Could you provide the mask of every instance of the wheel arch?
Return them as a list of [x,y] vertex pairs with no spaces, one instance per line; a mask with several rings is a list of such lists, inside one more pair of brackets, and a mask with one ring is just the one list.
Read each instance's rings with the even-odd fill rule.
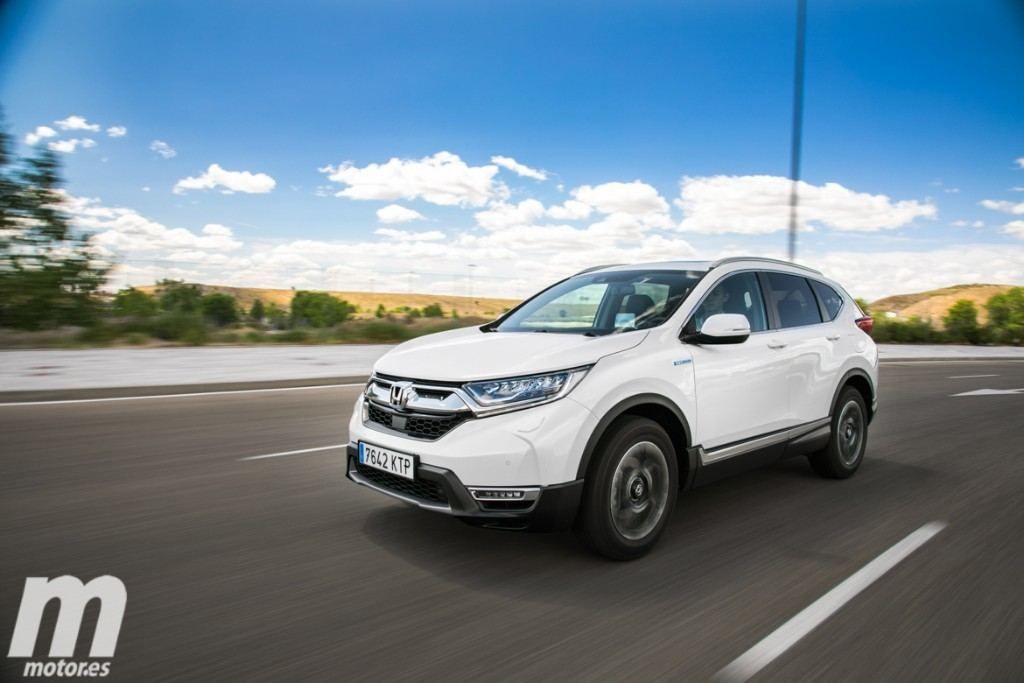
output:
[[618,402],[601,417],[586,443],[577,471],[577,479],[584,479],[593,465],[593,456],[610,428],[618,419],[627,416],[638,416],[650,419],[662,426],[672,441],[680,471],[680,487],[688,488],[697,468],[695,453],[689,447],[691,443],[691,429],[686,417],[676,403],[664,396],[652,393],[644,393],[631,396]]
[[849,386],[855,388],[861,393],[868,411],[868,423],[872,420],[876,411],[876,391],[870,376],[867,372],[859,368],[853,368],[844,374],[838,384],[831,401],[829,415],[834,415],[840,395],[845,388]]

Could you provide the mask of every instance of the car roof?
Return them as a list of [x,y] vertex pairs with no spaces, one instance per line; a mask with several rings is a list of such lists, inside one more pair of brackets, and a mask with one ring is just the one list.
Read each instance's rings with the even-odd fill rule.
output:
[[820,272],[803,265],[771,258],[751,256],[735,256],[714,260],[681,260],[639,263],[635,264],[616,264],[592,267],[580,272],[584,273],[601,271],[610,272],[644,269],[708,271],[723,265],[748,262],[753,264],[762,266],[767,265],[791,268],[821,276]]

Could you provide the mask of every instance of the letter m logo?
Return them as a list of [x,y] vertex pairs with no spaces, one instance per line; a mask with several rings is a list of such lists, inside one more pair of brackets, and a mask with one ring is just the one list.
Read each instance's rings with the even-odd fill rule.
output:
[[73,658],[84,610],[91,599],[100,599],[100,610],[90,650],[89,657],[113,657],[126,606],[126,589],[122,581],[110,575],[100,576],[84,585],[78,578],[66,575],[50,580],[44,577],[27,577],[8,657],[32,658],[45,606],[55,598],[61,603],[49,653],[50,657]]

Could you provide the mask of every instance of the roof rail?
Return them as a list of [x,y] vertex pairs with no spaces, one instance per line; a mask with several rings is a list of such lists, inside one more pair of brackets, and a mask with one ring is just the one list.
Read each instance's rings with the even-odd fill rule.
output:
[[814,269],[807,266],[779,259],[764,257],[742,256],[736,256],[732,257],[728,257],[717,260],[711,263],[710,270],[728,263],[743,261],[755,261],[766,262],[788,266],[805,270],[818,275],[823,275],[820,271]]
[[602,269],[617,266],[624,264],[602,264],[604,265],[593,266],[582,270],[574,274],[573,277]]

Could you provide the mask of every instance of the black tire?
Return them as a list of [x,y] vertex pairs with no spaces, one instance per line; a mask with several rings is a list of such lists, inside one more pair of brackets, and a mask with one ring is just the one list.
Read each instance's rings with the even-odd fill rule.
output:
[[826,478],[843,479],[850,477],[857,471],[863,459],[867,444],[868,428],[868,414],[864,398],[858,390],[848,386],[840,395],[833,412],[831,426],[832,433],[827,448],[808,457],[810,464],[816,473]]
[[586,478],[582,503],[579,529],[588,547],[607,558],[617,560],[631,560],[646,554],[656,543],[673,511],[678,493],[678,462],[671,439],[660,425],[648,418],[629,416],[620,419],[611,425],[594,454],[594,461]]

